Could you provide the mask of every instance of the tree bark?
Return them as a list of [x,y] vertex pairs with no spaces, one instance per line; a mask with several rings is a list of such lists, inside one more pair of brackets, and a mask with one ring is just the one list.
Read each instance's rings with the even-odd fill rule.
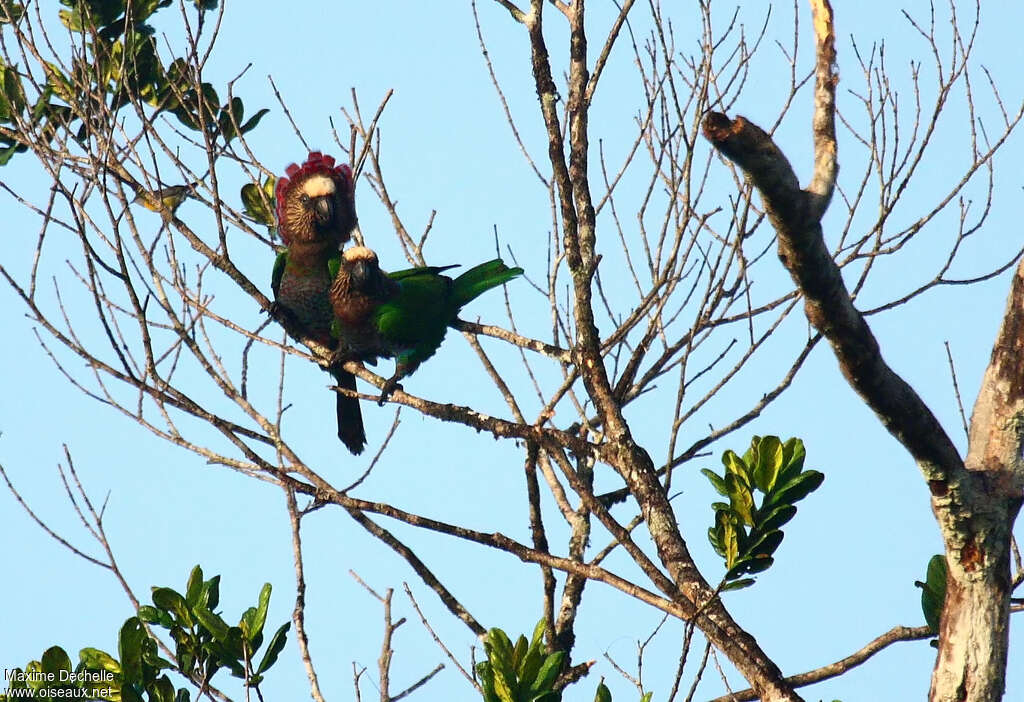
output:
[[522,19],[530,36],[532,67],[549,143],[549,155],[558,192],[566,255],[573,278],[573,314],[578,335],[572,357],[589,395],[599,413],[609,443],[602,447],[600,458],[618,471],[638,502],[661,561],[673,581],[665,594],[694,613],[696,624],[718,648],[724,652],[764,702],[794,702],[802,699],[787,682],[776,664],[734,620],[696,567],[677,525],[673,511],[649,454],[634,441],[610,382],[600,350],[600,337],[594,320],[591,288],[598,261],[595,255],[596,219],[588,178],[588,103],[586,96],[589,80],[583,0],[578,0],[565,10],[570,26],[569,92],[567,97],[568,161],[557,109],[557,97],[542,28],[544,0],[531,0],[531,11]]
[[1004,690],[1008,648],[1010,581],[1010,543],[1013,525],[1021,504],[1024,472],[1021,454],[1024,447],[1024,259],[1013,276],[1006,312],[974,407],[969,430],[969,447],[964,469],[945,481],[931,481],[933,507],[945,541],[948,568],[947,591],[940,631],[940,649],[932,679],[932,701],[939,702],[959,700],[1000,700]]
[[967,460],[963,460],[939,422],[911,386],[889,367],[863,315],[856,309],[840,273],[823,240],[821,222],[838,170],[834,125],[836,73],[831,9],[826,0],[812,0],[818,44],[814,120],[815,169],[811,185],[803,191],[789,162],[765,131],[740,116],[733,120],[720,113],[708,113],[703,123],[705,137],[724,155],[741,167],[761,194],[769,218],[778,235],[778,255],[804,297],[807,319],[829,341],[844,377],[894,437],[900,441],[916,461],[932,493],[932,507],[943,536],[948,570],[946,599],[940,626],[939,652],[933,674],[930,698],[933,702],[987,702],[1003,698],[1008,648],[1010,581],[1010,544],[1013,524],[1021,504],[1024,481],[1024,260],[1020,263],[1013,280],[1007,310],[972,414]]
[[949,437],[913,388],[888,366],[864,317],[857,311],[822,238],[820,195],[799,188],[790,164],[764,131],[743,118],[711,113],[705,118],[704,133],[718,149],[744,169],[762,195],[770,219],[778,234],[778,255],[804,296],[807,318],[830,342],[844,377],[914,458],[931,488],[933,509],[944,538],[948,569],[947,595],[940,631],[940,649],[932,681],[932,702],[985,702],[1002,698],[1006,672],[1010,584],[1010,535],[1021,502],[1024,477],[1021,454],[1024,449],[1024,260],[1014,276],[1008,309],[972,417],[968,458],[963,462]]

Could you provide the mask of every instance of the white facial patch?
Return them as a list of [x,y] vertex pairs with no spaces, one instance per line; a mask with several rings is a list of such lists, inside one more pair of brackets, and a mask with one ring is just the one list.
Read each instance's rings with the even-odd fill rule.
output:
[[312,176],[302,184],[302,192],[309,197],[313,198],[335,194],[336,189],[335,182],[331,178],[318,174]]
[[369,248],[362,246],[355,246],[346,250],[343,254],[344,261],[353,262],[363,260],[377,262],[377,255]]

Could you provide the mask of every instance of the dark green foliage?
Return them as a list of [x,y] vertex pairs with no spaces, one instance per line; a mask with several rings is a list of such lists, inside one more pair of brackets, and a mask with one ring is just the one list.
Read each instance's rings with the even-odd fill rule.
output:
[[543,642],[544,624],[542,620],[535,628],[531,642],[521,635],[513,647],[509,637],[499,628],[490,629],[483,644],[488,659],[475,667],[483,689],[484,702],[560,702],[562,692],[554,690],[554,684],[563,666],[565,655],[562,651],[546,654]]
[[[19,115],[48,140],[67,135],[74,141],[85,143],[93,127],[86,122],[104,109],[114,114],[134,101],[140,101],[153,109],[152,119],[159,111],[171,111],[187,129],[206,132],[214,142],[221,140],[225,143],[255,128],[268,110],[263,108],[246,119],[242,98],[233,97],[223,105],[214,86],[197,78],[195,67],[178,58],[165,67],[158,54],[158,38],[149,22],[155,13],[174,4],[169,0],[59,0],[65,8],[58,13],[61,22],[69,31],[81,35],[81,51],[64,67],[44,61],[45,81],[32,105],[26,97],[26,86],[30,84],[18,67],[0,64],[0,165],[5,165],[13,155],[27,149],[13,129],[5,129],[4,124],[14,124]],[[0,0],[0,24],[17,22],[23,14],[22,6],[9,0]],[[196,9],[201,12],[217,7],[216,0],[195,1]]]
[[269,176],[262,184],[256,183],[249,183],[241,188],[241,198],[245,215],[255,222],[273,229],[276,225],[275,208],[275,190],[277,179],[273,176]]
[[[46,690],[41,696],[92,699],[120,699],[126,702],[190,702],[188,689],[175,689],[165,670],[187,675],[193,682],[208,681],[219,669],[226,668],[255,688],[262,681],[263,675],[276,661],[285,644],[289,622],[279,627],[258,659],[256,655],[264,642],[263,632],[271,591],[269,583],[263,586],[256,605],[243,612],[238,626],[229,626],[215,611],[219,598],[219,575],[204,581],[201,568],[197,565],[191,573],[184,596],[171,588],[155,587],[152,591],[153,606],[140,606],[138,615],[125,621],[118,635],[117,658],[99,649],[85,648],[80,651],[78,664],[73,670],[70,658],[62,648],[55,646],[44,652],[40,660],[29,662],[24,671],[29,677],[13,674],[7,694],[0,694],[0,702],[17,699],[11,691],[23,689]],[[145,628],[144,623],[167,630],[174,644],[177,664],[160,657],[158,643]],[[91,696],[84,693],[56,694],[58,690],[93,690]]]
[[940,554],[932,557],[928,562],[925,582],[915,581],[915,585],[922,589],[921,604],[926,623],[933,633],[938,634],[940,621],[946,594],[947,564],[944,556]]
[[[729,449],[721,456],[726,473],[719,475],[708,469],[701,470],[717,491],[730,502],[714,502],[715,522],[708,532],[709,539],[716,552],[725,560],[726,571],[724,589],[739,589],[753,584],[753,579],[740,577],[766,571],[774,561],[773,554],[784,539],[781,527],[792,519],[798,510],[794,505],[821,485],[825,475],[815,470],[803,470],[805,451],[801,440],[793,437],[784,443],[776,436],[754,436],[750,447],[742,458]],[[756,505],[755,490],[763,495],[760,505]]]
[[[487,660],[476,665],[476,672],[481,684],[484,702],[560,702],[562,697],[561,686],[556,683],[566,664],[565,652],[559,651],[547,654],[543,643],[544,623],[542,619],[536,626],[530,641],[521,635],[513,645],[507,634],[499,628],[491,628],[483,642]],[[597,687],[594,702],[612,702],[612,694],[601,679]],[[641,697],[640,702],[651,702],[654,693],[648,692]]]
[[[0,125],[15,122],[15,117],[26,112],[27,100],[16,67],[9,66],[0,58]],[[0,133],[0,166],[5,165],[16,154],[27,150],[27,145],[18,142],[5,134]]]
[[[602,679],[599,683],[596,694],[595,695],[594,702],[612,702],[612,696],[610,691],[604,683]],[[640,702],[650,702],[653,697],[653,692],[647,692],[640,698]]]
[[0,24],[15,22],[21,18],[25,11],[24,4],[10,0],[0,0]]
[[237,626],[231,626],[215,611],[219,598],[219,576],[204,581],[201,569],[197,565],[191,575],[184,596],[169,588],[154,588],[152,597],[155,608],[140,608],[139,617],[145,621],[166,628],[175,644],[175,654],[183,671],[195,679],[209,678],[222,668],[228,669],[235,677],[246,678],[247,668],[255,673],[247,678],[247,684],[256,686],[262,681],[262,674],[276,661],[290,623],[283,624],[273,636],[258,665],[254,665],[256,654],[264,642],[263,632],[271,589],[269,583],[263,586],[256,606],[245,610]]

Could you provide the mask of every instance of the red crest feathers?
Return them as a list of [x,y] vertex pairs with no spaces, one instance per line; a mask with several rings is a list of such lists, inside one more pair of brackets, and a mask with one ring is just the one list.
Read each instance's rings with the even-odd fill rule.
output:
[[291,241],[285,217],[285,200],[294,183],[300,182],[313,175],[321,174],[332,178],[342,188],[347,197],[351,197],[352,189],[352,175],[351,168],[346,164],[335,166],[336,161],[333,157],[318,151],[310,151],[306,160],[301,166],[293,163],[287,166],[285,170],[286,175],[278,179],[275,188],[276,212],[279,234],[286,245]]

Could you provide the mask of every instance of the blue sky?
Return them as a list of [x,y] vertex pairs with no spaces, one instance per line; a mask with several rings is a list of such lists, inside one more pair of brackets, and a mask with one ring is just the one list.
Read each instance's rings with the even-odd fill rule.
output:
[[[407,226],[416,233],[437,210],[428,256],[432,264],[481,262],[494,254],[494,229],[529,275],[543,280],[550,215],[546,195],[513,140],[486,72],[468,3],[334,3],[310,12],[281,12],[280,3],[230,3],[207,79],[221,84],[253,64],[236,88],[249,110],[273,109],[249,141],[261,161],[277,170],[305,155],[265,81],[272,75],[310,144],[336,154],[329,118],[340,126],[354,86],[365,116],[389,89],[396,91],[381,121],[385,175]],[[788,391],[760,417],[675,476],[677,515],[689,545],[710,580],[722,571],[705,538],[713,493],[697,469],[715,466],[722,449],[743,450],[752,434],[800,435],[808,447],[808,465],[827,474],[823,488],[801,504],[772,569],[751,589],[729,595],[727,606],[788,675],[843,658],[892,626],[922,624],[917,587],[929,557],[942,549],[925,486],[911,460],[845,384],[827,347],[819,346]],[[0,346],[5,391],[0,402],[0,460],[25,498],[52,527],[91,553],[97,552],[66,500],[56,470],[66,444],[94,502],[107,501],[106,526],[120,564],[140,597],[154,584],[182,588],[192,564],[222,575],[222,610],[231,619],[252,603],[263,581],[275,585],[269,622],[275,625],[290,618],[294,580],[287,517],[281,492],[164,443],[70,386],[42,351],[19,302],[5,286],[0,291],[7,342]],[[304,521],[311,647],[327,699],[352,699],[352,662],[374,669],[382,630],[381,608],[348,573],[351,569],[378,591],[394,587],[396,614],[410,618],[396,635],[393,690],[399,690],[444,660],[406,600],[401,583],[408,582],[430,622],[465,664],[474,639],[402,561],[337,510],[321,510]],[[453,523],[527,539],[521,452],[516,446],[405,411],[391,448],[357,495]],[[22,665],[54,642],[73,652],[86,645],[113,650],[115,631],[132,610],[111,576],[71,555],[39,530],[6,491],[0,493],[0,532],[8,566],[0,591],[0,668]],[[949,341],[968,413],[1004,309],[1008,275],[973,287],[944,287],[870,321],[890,364],[916,388],[962,448],[964,444],[943,343]],[[514,632],[529,631],[540,615],[540,574],[511,557],[382,520],[447,582],[481,623]],[[639,697],[604,658],[604,653],[634,673],[637,641],[647,637],[661,617],[603,585],[589,585],[580,614],[574,661],[597,660],[593,673],[566,698],[589,701],[601,675],[619,702]],[[908,61],[921,58],[929,90],[928,47],[912,33],[898,6],[838,8],[841,111],[853,115],[864,83],[848,37],[863,51],[882,39],[895,85],[909,106]],[[288,427],[308,464],[343,485],[362,472],[369,458],[353,460],[334,440],[326,375],[294,358],[288,360]],[[805,690],[807,699],[908,699],[925,695],[935,652],[924,642],[897,644],[841,679]],[[480,3],[480,16],[492,59],[525,142],[543,168],[545,150],[524,32],[495,4]],[[405,385],[416,394],[508,416],[465,341],[453,332],[441,352]],[[995,200],[985,231],[968,244],[957,269],[966,278],[1019,248],[1020,138],[1013,139],[997,161]],[[631,141],[639,91],[628,43],[615,50],[594,108],[592,141],[620,156]],[[1024,9],[999,1],[984,7],[975,63],[987,67],[1012,108],[1024,97],[1018,36]],[[955,94],[922,173],[896,216],[900,225],[917,219],[954,175],[965,154],[962,95]],[[944,216],[901,257],[883,261],[858,303],[868,308],[916,287],[943,253],[957,219]],[[792,7],[775,6],[763,54],[735,111],[763,124],[775,119],[788,73],[773,42],[792,42]],[[799,310],[737,386],[695,421],[719,424],[777,382],[789,345],[807,331]],[[363,184],[357,192],[362,230],[387,269],[404,266],[388,215]],[[40,223],[4,193],[0,198],[9,247],[3,263],[27,271]],[[803,180],[810,171],[810,94],[804,89],[776,135]],[[643,679],[658,701],[666,698],[682,628],[670,622],[651,646]],[[631,406],[628,417],[656,461],[665,456],[665,397]],[[508,288],[523,333],[543,339],[551,326],[546,300],[518,282]],[[266,699],[292,699],[307,683],[293,641],[265,685]],[[231,241],[240,266],[269,293],[270,253],[240,235]],[[41,200],[48,186],[27,157],[0,171],[1,178]],[[449,666],[418,699],[474,699],[474,692]],[[854,188],[864,157],[846,131],[840,133],[841,186]],[[237,301],[237,319],[254,329],[262,315],[252,302],[211,278],[220,305]],[[1020,628],[1013,635],[1007,700],[1024,696]],[[395,410],[368,405],[363,408],[372,445],[386,434]],[[254,393],[270,403],[277,386],[278,355],[261,355],[268,381],[250,378]],[[503,303],[498,295],[475,302],[467,317],[504,324]],[[486,340],[484,345],[528,393],[516,354]],[[999,119],[977,71],[976,105],[992,135]],[[559,66],[566,51],[558,15],[548,11],[549,49]],[[614,5],[592,2],[592,55]],[[58,243],[51,242],[45,267],[73,291]],[[725,165],[715,161],[710,170],[725,207],[734,192]],[[681,47],[696,45],[694,17],[682,16],[673,27]],[[801,68],[810,66],[811,28],[801,4]],[[749,33],[760,29],[764,13],[755,2],[739,15]],[[722,693],[717,674],[710,670],[698,699]],[[831,244],[843,219],[835,203],[825,222]],[[772,256],[763,268],[773,286],[787,280]],[[176,10],[159,27],[175,43]],[[186,202],[179,216],[201,218],[200,206]],[[645,34],[646,9],[638,6],[635,33]],[[869,201],[854,227],[866,225],[875,214]],[[608,566],[635,575],[619,553]],[[224,357],[237,360],[235,341],[225,341]],[[914,16],[926,20],[927,4],[914,3]],[[596,529],[592,546],[600,549],[608,538]],[[616,479],[599,473],[599,483],[617,488]],[[557,371],[537,361],[544,378]],[[242,184],[229,181],[226,198]],[[699,160],[711,147],[698,143]]]

